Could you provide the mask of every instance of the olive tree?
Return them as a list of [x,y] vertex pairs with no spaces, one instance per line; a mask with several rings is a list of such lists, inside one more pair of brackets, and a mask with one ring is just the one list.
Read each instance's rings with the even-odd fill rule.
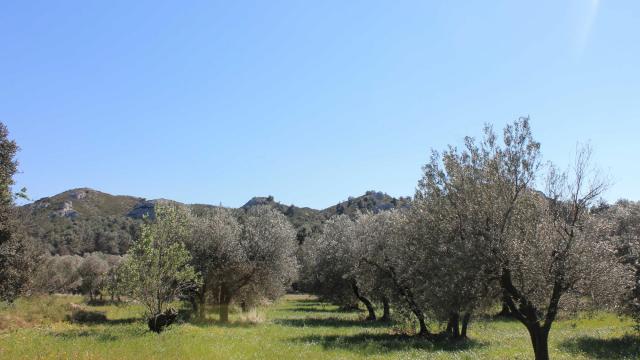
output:
[[[491,295],[491,286],[496,279],[502,291],[502,298],[515,318],[522,322],[529,332],[536,359],[548,359],[548,337],[552,324],[561,308],[571,300],[571,295],[582,293],[593,278],[586,275],[595,273],[591,269],[617,266],[609,244],[599,241],[586,230],[589,224],[589,208],[605,188],[605,184],[592,175],[589,165],[590,149],[580,150],[571,174],[561,173],[551,166],[544,191],[535,190],[536,178],[539,173],[539,143],[533,140],[528,120],[524,118],[506,126],[501,139],[487,126],[483,140],[478,144],[473,138],[466,138],[464,151],[459,152],[453,147],[424,167],[425,173],[418,187],[414,209],[425,205],[424,218],[438,216],[417,227],[418,238],[424,237],[432,240],[421,241],[425,262],[441,265],[423,272],[427,276],[440,269],[456,270],[441,284],[425,279],[425,289],[418,294],[446,290],[435,298],[448,299],[447,303],[456,304],[451,295],[459,294],[465,306],[473,308],[475,300]],[[449,239],[438,246],[423,246],[437,242],[439,238]],[[434,304],[426,297],[426,306]],[[430,306],[431,310],[437,310],[440,306]]]
[[361,214],[356,218],[355,225],[354,251],[357,257],[354,272],[357,282],[367,289],[369,293],[383,304],[383,312],[382,321],[389,321],[391,317],[390,308],[391,302],[400,302],[399,307],[403,308],[408,304],[405,299],[400,298],[404,290],[399,283],[400,279],[397,274],[396,269],[399,264],[395,264],[393,260],[399,260],[401,253],[401,249],[404,245],[403,239],[399,237],[399,226],[402,222],[403,214],[398,210],[382,211],[376,214],[370,213]]
[[125,257],[114,255],[107,255],[105,259],[108,264],[109,269],[105,276],[104,287],[109,296],[111,301],[120,301],[122,295],[126,294],[126,284],[125,280],[126,276],[124,266],[124,261]]
[[229,308],[232,303],[238,302],[247,306],[262,299],[275,299],[281,295],[295,278],[297,269],[296,254],[297,243],[295,230],[284,215],[269,206],[255,206],[243,213],[238,220],[226,209],[216,209],[194,221],[196,225],[189,247],[193,255],[195,266],[203,273],[204,281],[200,291],[202,303],[207,300],[219,304],[219,317],[222,322],[229,321]]
[[[418,319],[421,334],[431,338],[448,337],[466,337],[467,327],[473,311],[492,302],[498,291],[496,276],[499,239],[509,226],[522,193],[532,185],[538,165],[539,144],[532,139],[527,118],[523,118],[506,127],[500,140],[491,127],[485,127],[484,138],[479,142],[467,136],[462,151],[452,146],[442,153],[434,152],[429,163],[425,165],[410,209],[397,219],[399,223],[394,240],[390,242],[394,251],[387,251],[384,258],[378,257],[377,264],[389,274],[401,301]],[[426,316],[447,324],[445,332],[434,334],[425,326]]]
[[416,236],[409,236],[417,229],[412,226],[406,211],[394,210],[366,216],[359,218],[360,228],[359,242],[363,248],[361,266],[365,272],[368,265],[372,274],[377,278],[377,283],[386,288],[385,294],[402,314],[412,314],[418,322],[420,336],[431,336],[432,334],[427,325],[427,313],[421,300],[422,297],[418,288],[431,277],[425,277],[424,266],[422,255],[419,251],[423,245]]
[[[584,290],[592,286],[594,269],[607,269],[608,274],[624,274],[611,243],[591,234],[595,231],[589,226],[591,219],[589,208],[607,186],[590,168],[590,149],[586,147],[578,151],[574,166],[567,172],[560,172],[552,167],[547,177],[545,192],[527,191],[520,206],[514,209],[514,221],[500,243],[500,283],[506,294],[505,300],[514,317],[522,323],[529,332],[536,359],[548,359],[548,337],[553,323],[562,307],[584,294]],[[598,282],[610,281],[602,276]]]
[[109,270],[109,264],[104,258],[104,257],[97,253],[93,253],[85,256],[78,267],[77,271],[81,279],[81,283],[80,288],[82,292],[89,295],[90,301],[94,301],[96,296],[100,291],[104,284],[105,278]]
[[[148,220],[141,228],[141,236],[128,251],[124,266],[130,295],[145,306],[149,323],[149,328],[159,333],[165,325],[175,319],[175,315],[169,313],[168,304],[186,289],[199,283],[200,279],[194,269],[190,264],[191,257],[184,244],[185,239],[189,236],[189,213],[182,207],[166,202],[158,202],[155,207],[155,220]],[[164,315],[171,320],[166,321]]]
[[240,225],[231,210],[223,208],[215,208],[201,216],[192,218],[193,231],[186,245],[191,254],[193,267],[201,274],[203,284],[196,290],[197,300],[197,309],[199,317],[204,318],[207,298],[218,286],[219,282],[225,271],[232,271],[233,255],[237,254],[237,246],[241,231]]
[[33,283],[34,291],[45,293],[66,293],[78,291],[82,280],[78,272],[78,268],[82,262],[82,257],[75,255],[56,255],[52,256],[45,256],[36,270],[33,277]]
[[354,222],[346,215],[336,215],[325,222],[321,234],[309,240],[307,245],[312,249],[310,256],[315,259],[314,268],[317,276],[316,291],[323,298],[345,306],[353,304],[356,299],[364,304],[368,312],[367,320],[375,320],[376,316],[374,307],[367,293],[369,289],[363,288],[363,284],[359,283],[357,273],[358,263],[361,258],[356,240],[356,228]]

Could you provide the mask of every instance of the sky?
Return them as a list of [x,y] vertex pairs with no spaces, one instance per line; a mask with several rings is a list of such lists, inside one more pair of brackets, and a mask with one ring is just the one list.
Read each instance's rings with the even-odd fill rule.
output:
[[152,1],[6,1],[0,3],[0,118],[20,147],[17,187],[25,187],[33,200],[73,188],[89,187],[109,193],[238,207],[254,196],[269,195],[286,204],[324,208],[368,190],[379,190],[394,196],[412,195],[431,150],[461,144],[464,136],[481,136],[483,125],[490,122],[497,130],[521,116],[530,116],[534,136],[541,142],[543,158],[564,167],[570,163],[577,144],[588,142],[594,147],[594,161],[613,183],[604,197],[611,202],[619,198],[640,199],[640,141],[640,2],[636,0],[436,1]]

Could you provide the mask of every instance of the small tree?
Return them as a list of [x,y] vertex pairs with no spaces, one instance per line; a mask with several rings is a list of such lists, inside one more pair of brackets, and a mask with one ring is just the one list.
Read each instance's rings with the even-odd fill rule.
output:
[[126,293],[124,277],[125,279],[127,274],[124,274],[124,257],[115,255],[110,255],[105,258],[109,265],[109,269],[105,277],[104,286],[110,297],[111,301],[120,301],[123,294]]
[[127,283],[131,296],[142,303],[146,308],[150,329],[157,332],[162,331],[163,327],[171,323],[175,318],[175,314],[169,314],[168,304],[187,288],[200,281],[194,269],[190,264],[191,257],[183,242],[189,234],[189,213],[183,208],[167,202],[158,202],[155,207],[155,219],[151,222],[148,218],[141,230],[141,236],[130,249],[125,260],[125,266],[127,277]]
[[89,295],[90,301],[94,301],[96,296],[100,291],[104,284],[105,278],[109,270],[109,265],[106,260],[97,253],[93,253],[85,256],[77,270],[79,275],[81,278],[81,285],[80,287],[82,292]]

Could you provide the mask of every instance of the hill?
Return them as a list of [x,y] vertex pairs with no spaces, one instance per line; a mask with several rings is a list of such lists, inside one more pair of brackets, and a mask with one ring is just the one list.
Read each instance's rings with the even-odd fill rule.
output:
[[[124,254],[138,234],[140,224],[144,215],[152,215],[155,205],[160,199],[148,200],[140,197],[117,195],[113,195],[88,188],[80,188],[66,191],[50,197],[43,198],[19,208],[19,212],[31,236],[39,240],[45,250],[53,254],[67,255],[98,251],[110,254]],[[273,207],[288,217],[298,232],[298,242],[303,242],[306,237],[320,230],[323,222],[332,216],[338,214],[353,216],[359,211],[368,211],[375,212],[408,205],[409,198],[394,198],[382,192],[368,191],[364,195],[350,198],[326,209],[321,210],[278,203],[272,196],[252,198],[238,210],[245,210],[253,206],[266,205]],[[200,214],[215,206],[205,204],[188,204],[194,213]]]

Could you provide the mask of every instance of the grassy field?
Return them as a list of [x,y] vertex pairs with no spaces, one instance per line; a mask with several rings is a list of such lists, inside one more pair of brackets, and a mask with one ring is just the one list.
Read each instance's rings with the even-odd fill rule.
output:
[[[289,295],[273,306],[247,315],[234,314],[231,324],[223,325],[216,322],[216,316],[202,323],[184,323],[173,326],[160,335],[147,331],[146,325],[139,319],[142,309],[135,306],[85,306],[86,311],[106,313],[107,320],[100,323],[88,324],[73,323],[67,319],[72,309],[71,303],[82,303],[82,297],[54,296],[20,300],[11,308],[0,308],[0,359],[289,359],[531,359],[532,355],[527,333],[519,323],[507,320],[477,320],[471,324],[469,341],[447,345],[433,345],[423,340],[399,334],[398,329],[384,324],[362,322],[363,314],[358,312],[342,312],[334,306],[320,303],[311,297],[302,295]],[[640,359],[640,339],[634,335],[631,321],[608,314],[599,314],[578,319],[560,321],[552,328],[550,349],[553,359]]]

